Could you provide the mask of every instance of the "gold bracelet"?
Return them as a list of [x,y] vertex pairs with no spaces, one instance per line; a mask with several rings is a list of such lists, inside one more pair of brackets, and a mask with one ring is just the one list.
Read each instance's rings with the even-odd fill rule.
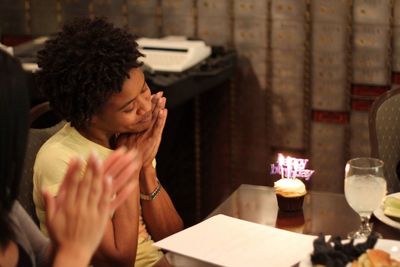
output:
[[157,186],[154,191],[149,194],[140,193],[140,199],[143,200],[151,201],[155,199],[161,190],[161,186],[162,187],[160,182],[159,182],[158,178],[156,178],[157,180]]

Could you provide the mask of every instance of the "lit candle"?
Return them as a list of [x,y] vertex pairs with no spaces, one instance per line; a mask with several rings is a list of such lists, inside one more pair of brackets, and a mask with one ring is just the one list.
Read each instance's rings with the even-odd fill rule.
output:
[[300,160],[296,158],[293,158],[293,178],[296,178],[298,174],[298,173],[301,169],[300,163],[299,162]]
[[291,176],[292,162],[292,158],[289,156],[287,156],[285,162],[286,160],[287,174],[287,178],[292,178]]
[[281,174],[281,178],[283,179],[284,178],[284,174],[283,165],[285,160],[283,155],[280,152],[278,155],[278,162]]

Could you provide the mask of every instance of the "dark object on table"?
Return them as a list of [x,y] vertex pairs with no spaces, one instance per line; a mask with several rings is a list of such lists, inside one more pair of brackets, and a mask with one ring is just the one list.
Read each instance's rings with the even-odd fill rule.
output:
[[346,266],[347,263],[351,262],[356,259],[368,249],[374,248],[378,238],[376,234],[372,233],[367,239],[366,241],[362,243],[354,244],[354,239],[347,243],[342,243],[341,237],[336,237],[332,238],[325,242],[325,236],[320,233],[319,237],[313,242],[314,250],[311,256],[311,260],[313,265],[319,264],[324,265],[328,267],[339,267]]

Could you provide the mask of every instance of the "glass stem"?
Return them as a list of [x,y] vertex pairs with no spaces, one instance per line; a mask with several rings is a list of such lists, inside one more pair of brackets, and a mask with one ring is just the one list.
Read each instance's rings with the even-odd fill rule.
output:
[[370,233],[371,231],[371,225],[369,223],[370,216],[360,216],[361,218],[361,222],[360,231],[364,233]]

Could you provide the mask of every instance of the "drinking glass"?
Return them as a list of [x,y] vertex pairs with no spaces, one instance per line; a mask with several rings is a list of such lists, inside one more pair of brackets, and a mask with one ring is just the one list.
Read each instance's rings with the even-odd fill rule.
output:
[[357,212],[361,219],[361,224],[358,230],[348,234],[348,238],[356,239],[368,237],[372,230],[372,226],[369,222],[372,212],[380,206],[386,193],[386,181],[383,172],[383,161],[373,158],[356,158],[348,161],[345,168],[345,177],[344,190],[346,199],[351,208]]

